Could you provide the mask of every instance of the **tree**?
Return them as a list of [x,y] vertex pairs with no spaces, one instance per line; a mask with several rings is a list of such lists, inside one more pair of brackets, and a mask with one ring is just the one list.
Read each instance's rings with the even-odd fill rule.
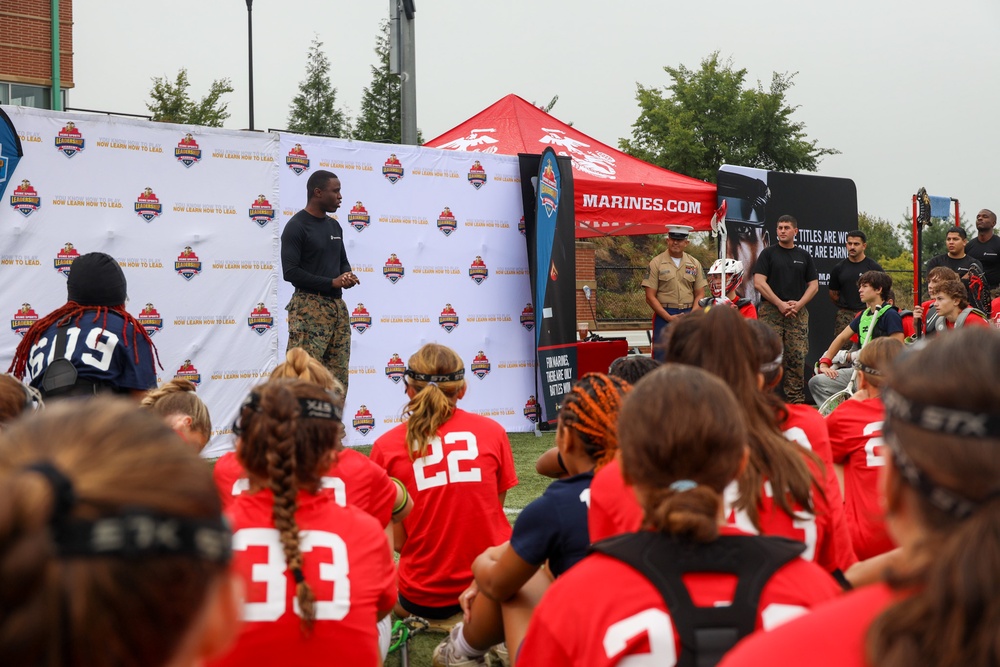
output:
[[299,92],[293,99],[289,109],[288,129],[296,133],[326,135],[336,137],[350,137],[350,120],[342,109],[336,108],[336,99],[337,89],[332,86],[329,77],[330,61],[322,50],[323,43],[315,35],[307,54],[306,77],[299,85]]
[[858,218],[859,229],[867,235],[867,247],[866,254],[880,263],[887,259],[899,257],[906,249],[896,234],[896,227],[889,221],[860,211]]
[[[385,20],[381,23],[374,50],[378,57],[377,64],[371,67],[372,78],[369,86],[363,89],[360,111],[354,127],[354,138],[359,140],[401,144],[401,112],[400,81],[398,75],[390,73],[389,21]],[[418,145],[423,143],[422,134],[418,129],[417,137]]]
[[719,53],[715,52],[702,61],[700,70],[693,71],[684,66],[664,68],[674,82],[664,90],[637,85],[640,114],[633,126],[632,138],[620,140],[620,148],[634,156],[656,165],[711,182],[715,181],[717,169],[724,163],[792,172],[816,170],[820,157],[839,153],[837,149],[821,148],[806,138],[804,123],[792,121],[790,117],[797,107],[789,106],[784,97],[792,85],[795,73],[773,73],[769,89],[765,90],[759,81],[756,87],[745,88],[746,69],[734,69],[731,59],[720,63]]
[[221,101],[223,95],[234,91],[229,77],[213,81],[207,95],[198,104],[190,99],[188,92],[190,85],[186,68],[181,68],[173,82],[164,77],[152,77],[153,87],[150,92],[151,101],[146,104],[147,108],[152,114],[152,120],[157,121],[218,127],[231,115],[227,112],[228,104]]

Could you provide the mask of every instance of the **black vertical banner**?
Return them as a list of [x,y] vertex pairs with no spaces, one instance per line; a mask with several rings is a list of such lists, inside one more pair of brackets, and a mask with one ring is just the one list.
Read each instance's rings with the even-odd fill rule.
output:
[[557,156],[550,147],[540,155],[519,155],[531,284],[535,313],[536,357],[537,361],[536,388],[540,410],[539,423],[551,424],[556,421],[563,396],[568,393],[577,375],[575,291],[575,231],[572,165],[570,158]]

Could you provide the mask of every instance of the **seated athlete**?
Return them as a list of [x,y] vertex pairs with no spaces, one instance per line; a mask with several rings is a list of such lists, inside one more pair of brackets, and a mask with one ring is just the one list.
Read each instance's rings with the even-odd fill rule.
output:
[[781,665],[899,667],[913,665],[936,667],[956,665],[984,667],[997,664],[997,623],[1000,613],[1000,389],[995,376],[1000,363],[1000,335],[990,329],[976,328],[934,338],[929,344],[899,357],[889,374],[882,395],[885,407],[884,496],[887,530],[901,549],[901,556],[884,583],[864,587],[774,631],[753,635],[729,654],[722,667]]
[[207,465],[159,418],[122,399],[101,396],[83,404],[77,401],[55,402],[38,414],[11,423],[0,432],[0,627],[0,662],[4,665],[116,667],[136,664],[151,667],[199,667],[230,644],[238,630],[242,587],[231,567],[231,532],[224,520]]
[[746,442],[748,427],[733,392],[721,380],[698,368],[668,363],[643,378],[627,396],[618,421],[622,468],[644,508],[644,529],[596,544],[594,552],[553,583],[536,609],[516,661],[518,667],[569,665],[578,666],[710,664],[757,627],[774,627],[837,595],[837,583],[817,566],[798,557],[804,545],[782,538],[752,536],[724,523],[723,491],[739,477],[751,454]]
[[937,286],[935,298],[935,305],[938,315],[934,325],[937,332],[966,327],[989,327],[989,322],[985,314],[969,304],[964,285],[959,281],[944,281]]
[[155,347],[141,324],[125,310],[127,283],[122,269],[114,258],[104,253],[96,252],[82,255],[74,260],[67,281],[68,302],[35,322],[17,346],[9,371],[20,380],[28,376],[30,385],[40,390],[44,398],[112,393],[129,394],[139,397],[156,386]]
[[[435,667],[461,667],[485,663],[484,656],[493,645],[504,643],[500,650],[517,652],[533,610],[553,578],[560,576],[586,555],[589,544],[587,518],[590,484],[595,471],[613,458],[617,449],[616,422],[621,402],[631,386],[621,380],[597,373],[588,373],[577,382],[562,404],[557,424],[556,441],[568,477],[554,481],[539,498],[530,503],[518,516],[509,543],[488,548],[473,563],[474,584],[460,597],[465,618],[434,651]],[[539,568],[548,563],[547,571]]]
[[158,415],[169,425],[198,453],[206,446],[211,436],[212,427],[211,418],[207,407],[197,395],[195,385],[188,380],[181,378],[176,378],[149,392],[140,400],[140,406],[149,408]]
[[[711,266],[708,272],[708,282],[711,295],[700,300],[698,306],[705,307],[716,305],[730,305],[738,310],[742,316],[748,319],[757,319],[757,312],[752,299],[738,297],[737,290],[744,279],[744,267],[742,261],[731,259],[718,259]],[[725,294],[723,294],[723,277],[725,284]]]
[[920,330],[923,335],[930,337],[937,333],[937,325],[938,315],[935,300],[938,285],[946,281],[959,280],[959,274],[950,268],[938,265],[930,270],[927,277],[927,290],[931,300],[918,304],[915,298],[914,321],[920,323]]
[[388,614],[395,601],[395,569],[382,527],[374,517],[353,506],[340,507],[329,494],[320,492],[320,478],[335,463],[343,435],[341,399],[317,385],[299,380],[274,380],[253,389],[239,411],[233,429],[241,439],[237,457],[250,476],[250,491],[237,497],[227,512],[231,521],[236,568],[245,581],[247,596],[243,606],[244,625],[233,649],[211,664],[217,667],[288,664],[303,667],[327,667],[333,658],[338,664],[374,667],[381,665],[376,622]]
[[903,323],[898,311],[886,298],[892,288],[892,277],[883,271],[868,271],[861,275],[857,281],[860,298],[866,306],[834,340],[819,360],[819,372],[809,380],[809,390],[817,405],[823,405],[831,396],[847,389],[854,374],[852,353],[847,353],[847,367],[834,370],[831,357],[844,347],[853,335],[857,334],[861,350],[871,341],[883,337],[891,337],[903,343],[904,338]]
[[[851,547],[835,477],[827,473],[820,457],[814,452],[790,441],[779,427],[780,401],[770,393],[761,392],[759,361],[749,323],[730,308],[714,308],[707,312],[697,311],[686,317],[673,328],[667,342],[666,361],[698,366],[723,379],[740,397],[749,432],[750,460],[739,480],[728,488],[725,496],[727,517],[732,524],[748,532],[788,537],[808,544],[802,558],[814,561],[838,578],[857,560]],[[620,481],[616,490],[606,487],[592,488],[591,505],[623,504],[632,491]],[[616,514],[623,522],[600,533],[592,530],[591,539],[595,541],[618,533],[636,530],[641,522],[641,509],[629,515],[620,509]],[[728,350],[724,356],[717,350]],[[609,500],[604,494],[615,496]]]
[[431,619],[446,619],[462,611],[457,599],[473,583],[472,563],[481,552],[510,538],[510,525],[502,506],[507,491],[518,483],[509,441],[502,425],[488,418],[462,410],[455,405],[466,393],[464,362],[453,349],[429,342],[409,358],[404,377],[408,402],[403,412],[407,420],[376,439],[370,457],[391,476],[402,481],[414,503],[412,512],[397,527],[395,543],[399,556],[399,599],[396,611],[399,616],[414,615]]
[[893,339],[881,338],[872,342],[861,351],[856,362],[858,390],[851,399],[841,404],[826,418],[834,460],[843,481],[845,513],[853,547],[858,558],[864,560],[889,551],[894,548],[885,527],[883,509],[879,503],[878,485],[885,463],[882,429],[884,418],[884,408],[881,396],[881,387],[892,363],[903,348],[903,344]]

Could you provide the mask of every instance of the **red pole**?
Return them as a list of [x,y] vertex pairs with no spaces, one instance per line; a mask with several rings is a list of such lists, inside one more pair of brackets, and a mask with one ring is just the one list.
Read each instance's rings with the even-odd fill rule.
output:
[[958,199],[952,199],[955,203],[955,226],[961,226],[960,217],[960,203]]
[[920,252],[918,228],[919,230],[918,216],[917,195],[912,195],[912,210],[913,264],[913,292],[914,306],[919,305],[920,301]]

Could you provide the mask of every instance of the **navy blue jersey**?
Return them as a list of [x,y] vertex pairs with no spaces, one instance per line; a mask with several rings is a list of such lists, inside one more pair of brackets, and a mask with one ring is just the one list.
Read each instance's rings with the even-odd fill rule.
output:
[[553,576],[559,576],[586,555],[589,546],[588,515],[590,486],[593,479],[593,472],[587,472],[551,483],[542,495],[522,510],[513,528],[510,544],[517,555],[530,564],[540,566],[548,559]]
[[[64,357],[70,360],[77,371],[79,380],[105,385],[115,390],[146,390],[155,388],[157,384],[151,346],[141,332],[135,332],[132,323],[128,324],[123,336],[123,325],[127,324],[122,314],[108,310],[106,322],[103,314],[94,319],[97,312],[88,310],[77,321],[74,317],[67,331],[66,351]],[[53,323],[31,348],[27,368],[31,387],[39,387],[45,370],[55,358],[55,343],[58,327]],[[137,347],[139,354],[137,363],[135,353]]]

